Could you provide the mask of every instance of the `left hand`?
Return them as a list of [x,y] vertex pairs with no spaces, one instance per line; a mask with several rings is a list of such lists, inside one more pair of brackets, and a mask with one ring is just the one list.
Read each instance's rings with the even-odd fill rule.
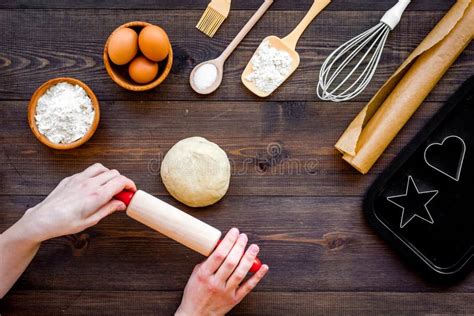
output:
[[136,191],[135,184],[115,170],[110,170],[100,164],[95,164],[82,172],[62,180],[46,199],[26,212],[20,220],[0,235],[0,300],[4,296],[24,271],[37,252],[42,241],[59,236],[77,233],[97,223],[106,216],[117,210],[122,210],[126,208],[123,202],[112,199],[115,195],[125,189]]
[[77,233],[96,224],[105,217],[118,210],[125,210],[127,206],[122,202],[112,198],[124,189],[136,191],[136,186],[131,180],[123,176],[116,170],[110,170],[100,164],[94,164],[82,172],[62,180],[46,199],[34,207],[28,210],[19,222],[25,234],[32,236],[33,241],[40,242],[55,237]]

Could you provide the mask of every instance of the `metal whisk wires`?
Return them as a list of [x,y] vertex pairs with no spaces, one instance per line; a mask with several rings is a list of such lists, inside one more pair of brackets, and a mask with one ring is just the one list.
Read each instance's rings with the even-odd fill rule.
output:
[[370,82],[378,66],[386,42],[389,34],[399,22],[404,11],[410,2],[410,0],[399,0],[397,4],[387,11],[377,25],[344,43],[329,55],[321,67],[317,89],[317,96],[323,100],[338,102],[346,101],[352,99],[361,93],[367,86]]
[[[317,91],[318,97],[324,100],[330,100],[336,102],[340,102],[350,100],[362,92],[370,82],[376,70],[390,30],[389,26],[383,23],[379,24],[343,44],[330,55],[328,57],[323,64],[319,76],[319,81]],[[363,55],[349,73],[341,80],[334,82],[350,63],[361,54]],[[351,79],[359,74],[356,80],[351,83],[346,83]],[[363,71],[355,72],[364,67]]]

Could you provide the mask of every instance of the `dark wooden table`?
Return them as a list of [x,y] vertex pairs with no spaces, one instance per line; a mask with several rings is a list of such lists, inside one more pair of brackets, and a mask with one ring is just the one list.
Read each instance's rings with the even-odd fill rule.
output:
[[[276,1],[271,9],[251,32],[227,62],[222,87],[209,97],[198,96],[189,88],[188,75],[197,63],[217,56],[261,3],[257,0],[235,0],[230,16],[212,41],[193,28],[207,4],[207,0],[141,0],[85,1],[11,0],[0,2],[0,117],[1,153],[0,232],[20,218],[25,210],[42,200],[61,179],[98,161],[136,180],[139,187],[178,206],[224,231],[236,225],[262,247],[261,259],[270,265],[270,274],[245,301],[234,310],[234,314],[287,315],[361,313],[474,313],[474,273],[457,285],[446,287],[426,281],[401,260],[367,225],[360,207],[364,192],[400,150],[473,71],[474,53],[472,44],[464,52],[369,174],[362,176],[341,160],[333,146],[347,125],[387,78],[419,43],[455,1],[414,0],[398,27],[389,38],[379,69],[367,90],[353,102],[334,104],[318,100],[315,91],[320,66],[327,55],[344,41],[373,25],[395,1],[365,0],[348,1],[336,0],[313,22],[299,42],[300,68],[276,94],[265,100],[257,99],[240,84],[240,74],[259,42],[269,34],[285,35],[301,19],[312,0]],[[82,233],[45,242],[34,261],[2,303],[0,315],[24,314],[171,314],[179,304],[183,288],[194,266],[202,257],[121,214],[116,214]],[[101,104],[101,124],[94,137],[81,148],[66,152],[55,151],[42,146],[33,136],[26,121],[27,103],[34,90],[47,80],[58,76],[69,76],[82,80],[96,92]],[[105,39],[115,27],[130,20],[144,20],[161,25],[170,35],[175,54],[173,71],[163,85],[147,93],[132,93],[121,89],[110,80],[101,61]],[[159,176],[160,160],[170,147],[181,138],[198,135],[217,143],[226,151],[233,164],[233,175],[227,196],[215,206],[197,210],[184,207],[168,196]]]

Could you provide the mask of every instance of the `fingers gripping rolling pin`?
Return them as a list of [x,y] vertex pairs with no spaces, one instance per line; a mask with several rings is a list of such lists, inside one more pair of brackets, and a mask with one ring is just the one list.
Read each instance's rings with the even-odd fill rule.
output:
[[[128,206],[126,212],[128,216],[197,252],[207,257],[212,253],[220,241],[222,233],[217,229],[176,208],[165,202],[143,191],[139,190],[135,192],[123,191],[114,197],[123,202]],[[258,271],[262,264],[260,260],[256,258],[249,272],[254,273]]]

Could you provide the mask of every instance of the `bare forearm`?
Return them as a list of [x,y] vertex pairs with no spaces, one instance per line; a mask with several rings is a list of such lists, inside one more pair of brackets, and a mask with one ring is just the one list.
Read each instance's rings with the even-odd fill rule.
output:
[[53,238],[77,233],[96,224],[103,218],[118,210],[126,210],[124,202],[112,199],[115,195],[124,190],[136,191],[136,186],[131,180],[123,176],[116,170],[110,170],[100,164],[95,164],[82,172],[62,180],[54,190],[39,204],[28,210],[20,220],[0,236],[0,299],[4,296],[24,271],[39,249],[41,242]]
[[29,228],[24,218],[22,218],[0,236],[0,298],[3,298],[5,295],[25,270],[37,252],[40,246],[40,242],[34,239]]

